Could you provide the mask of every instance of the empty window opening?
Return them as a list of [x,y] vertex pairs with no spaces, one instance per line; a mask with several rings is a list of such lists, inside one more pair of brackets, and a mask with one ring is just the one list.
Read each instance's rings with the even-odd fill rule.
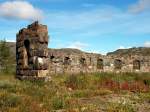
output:
[[122,67],[122,61],[118,59],[117,58],[114,62],[115,69],[121,69]]
[[51,56],[50,57],[51,60],[55,58],[53,55]]
[[86,64],[86,59],[85,58],[81,58],[80,60],[80,64],[83,66],[87,65]]
[[134,60],[133,63],[133,69],[140,70],[141,64],[140,60]]
[[103,59],[97,59],[97,69],[103,69]]
[[70,65],[70,61],[71,62],[69,57],[65,57],[64,62],[65,65]]
[[53,56],[50,56],[50,61],[54,61],[55,57],[56,56],[51,55]]
[[92,58],[91,57],[89,58],[90,64],[91,66],[92,63]]
[[27,64],[29,64],[29,60],[30,54],[29,52],[30,48],[30,44],[29,40],[25,40],[24,43],[24,44],[26,51],[27,55],[25,61],[26,59]]

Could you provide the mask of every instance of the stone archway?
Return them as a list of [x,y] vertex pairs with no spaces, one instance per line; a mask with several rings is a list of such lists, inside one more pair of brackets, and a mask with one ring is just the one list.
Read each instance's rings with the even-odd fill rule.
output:
[[134,60],[133,63],[133,69],[136,70],[140,70],[141,66],[141,64],[140,60]]
[[24,62],[25,66],[28,66],[29,65],[29,61],[30,53],[29,55],[30,45],[30,41],[28,39],[24,41],[25,50],[24,51]]
[[86,59],[84,58],[80,58],[80,64],[83,66],[87,65],[86,64]]
[[118,59],[115,59],[114,63],[115,69],[120,70],[122,67],[122,60]]
[[97,69],[103,69],[104,64],[103,63],[103,59],[99,59],[98,57],[97,62]]
[[70,61],[70,57],[65,57],[64,60],[64,65],[70,65],[71,59]]

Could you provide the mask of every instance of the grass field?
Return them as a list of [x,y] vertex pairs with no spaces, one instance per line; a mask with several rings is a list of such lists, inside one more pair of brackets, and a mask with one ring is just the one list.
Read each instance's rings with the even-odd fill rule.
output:
[[91,74],[69,75],[58,75],[52,76],[50,82],[36,81],[21,81],[14,78],[14,75],[5,74],[0,72],[0,112],[58,112],[115,112],[150,112],[150,74],[148,73],[139,74],[131,73],[124,73],[120,74],[110,73],[95,73]]

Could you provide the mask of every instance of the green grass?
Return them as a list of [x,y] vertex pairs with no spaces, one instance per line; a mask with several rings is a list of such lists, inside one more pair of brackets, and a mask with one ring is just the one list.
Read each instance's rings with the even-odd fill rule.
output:
[[[95,73],[91,74],[71,75],[58,75],[52,76],[52,80],[48,82],[40,81],[22,81],[15,79],[14,75],[4,73],[0,73],[0,110],[6,112],[50,112],[56,110],[65,110],[68,112],[77,112],[75,111],[89,112],[98,110],[105,107],[106,112],[134,112],[134,107],[131,103],[123,104],[115,102],[108,102],[109,99],[113,99],[117,91],[104,85],[107,82],[112,81],[121,83],[126,82],[139,82],[148,86],[150,86],[149,81],[150,83],[150,74],[146,73],[141,74],[129,73],[116,74],[112,73]],[[120,89],[117,93],[118,95],[124,97],[129,94],[128,98],[132,101],[139,103],[147,102],[148,104],[150,101],[150,92],[148,91],[145,92],[139,91],[122,90]],[[130,94],[137,95],[138,99],[130,96]],[[88,101],[84,102],[85,98]]]
[[117,103],[109,103],[106,109],[107,112],[136,112],[133,107],[133,106],[129,104]]

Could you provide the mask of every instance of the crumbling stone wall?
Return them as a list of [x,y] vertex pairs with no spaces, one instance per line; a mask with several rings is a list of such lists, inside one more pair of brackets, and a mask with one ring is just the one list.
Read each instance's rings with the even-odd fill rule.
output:
[[17,35],[16,51],[17,69],[16,67],[17,76],[16,74],[17,77],[22,79],[27,78],[45,78],[53,74],[75,74],[82,73],[103,72],[118,72],[116,73],[123,72],[150,72],[150,56],[136,55],[137,54],[129,55],[127,54],[122,56],[118,55],[103,55],[91,53],[82,52],[82,51],[74,49],[60,49],[62,50],[54,49],[48,49],[48,35],[47,26],[39,24],[36,22],[25,28],[21,29]]
[[[93,72],[102,71],[103,66],[102,61],[100,64],[99,62],[100,66],[101,67],[97,68],[98,64],[97,66],[97,61],[98,59],[102,59],[103,56],[99,54],[88,53],[84,52],[77,52],[75,51],[73,52],[63,51],[63,49],[61,50],[54,50],[54,49],[49,51],[49,60],[50,58],[49,66],[49,70],[50,74],[65,74],[63,73],[69,74],[84,73],[89,72],[87,73]],[[73,51],[73,49],[69,49],[71,50]]]
[[21,79],[28,78],[45,78],[48,73],[48,36],[47,26],[43,25],[41,25],[37,22],[34,22],[34,23],[30,25],[26,28],[21,29],[17,35],[16,44],[16,58],[17,62],[16,73],[16,77]]
[[[64,51],[64,54],[60,53],[54,50],[52,54],[48,55],[50,56],[50,62],[49,70],[51,74],[61,74],[68,73],[66,74],[82,73],[101,72],[140,72],[150,72],[150,56],[139,56],[135,55],[129,56],[119,56],[115,55],[111,56],[103,56],[99,54],[85,53],[84,52],[80,54],[73,54],[66,55]],[[54,58],[51,59],[51,56],[52,57]]]

